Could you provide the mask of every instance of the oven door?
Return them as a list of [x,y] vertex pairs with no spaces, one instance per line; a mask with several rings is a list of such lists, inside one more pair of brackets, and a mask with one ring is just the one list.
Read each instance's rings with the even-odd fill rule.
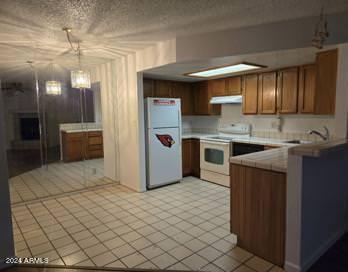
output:
[[205,140],[200,140],[200,168],[204,170],[210,171],[226,175],[229,175],[229,167],[230,147],[230,143],[224,142],[217,142]]

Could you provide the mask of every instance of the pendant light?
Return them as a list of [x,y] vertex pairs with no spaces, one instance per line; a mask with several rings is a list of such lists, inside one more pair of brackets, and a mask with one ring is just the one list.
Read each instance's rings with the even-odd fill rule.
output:
[[91,88],[90,73],[87,71],[81,69],[81,53],[80,42],[78,39],[77,44],[77,48],[75,49],[71,41],[70,32],[71,32],[71,28],[65,27],[63,29],[66,33],[68,41],[72,49],[76,52],[78,59],[78,65],[79,69],[71,71],[71,80],[72,88],[76,88],[80,89]]
[[61,83],[59,81],[53,80],[53,65],[54,64],[50,63],[50,67],[49,68],[51,76],[51,80],[45,82],[46,90],[46,94],[49,95],[61,95]]

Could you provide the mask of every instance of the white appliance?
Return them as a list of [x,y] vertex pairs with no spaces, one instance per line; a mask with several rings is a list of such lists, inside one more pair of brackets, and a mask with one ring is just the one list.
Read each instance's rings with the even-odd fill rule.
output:
[[220,135],[208,137],[200,140],[200,169],[201,179],[216,183],[224,186],[229,187],[230,179],[230,174],[229,159],[233,153],[232,146],[233,148],[232,142],[234,138],[241,138],[250,137],[250,124],[234,124],[230,126],[220,129],[219,134]]
[[146,140],[147,170],[147,188],[153,188],[171,183],[176,182],[182,179],[182,162],[181,139],[181,106],[180,99],[162,98],[145,98],[145,105]]

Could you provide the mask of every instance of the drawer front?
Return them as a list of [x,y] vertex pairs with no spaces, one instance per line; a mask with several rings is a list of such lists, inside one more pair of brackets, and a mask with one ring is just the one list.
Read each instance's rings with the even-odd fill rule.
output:
[[88,150],[92,151],[95,150],[103,150],[103,145],[89,145],[88,148]]
[[91,137],[102,137],[102,132],[100,131],[94,131],[92,132],[88,132],[88,136]]
[[103,138],[101,137],[89,137],[88,140],[88,144],[91,145],[101,145],[103,142]]
[[67,140],[70,141],[83,140],[81,139],[85,136],[84,133],[67,133],[66,136]]
[[88,157],[91,158],[98,158],[103,157],[103,150],[89,150],[88,153]]

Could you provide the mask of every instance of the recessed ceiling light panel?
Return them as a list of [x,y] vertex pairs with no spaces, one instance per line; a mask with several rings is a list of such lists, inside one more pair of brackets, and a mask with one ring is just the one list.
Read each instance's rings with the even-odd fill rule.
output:
[[228,65],[226,66],[213,68],[195,72],[184,74],[187,76],[205,78],[214,77],[227,74],[239,73],[240,72],[253,70],[263,68],[265,68],[265,66],[254,64],[244,63],[240,63],[238,64]]

